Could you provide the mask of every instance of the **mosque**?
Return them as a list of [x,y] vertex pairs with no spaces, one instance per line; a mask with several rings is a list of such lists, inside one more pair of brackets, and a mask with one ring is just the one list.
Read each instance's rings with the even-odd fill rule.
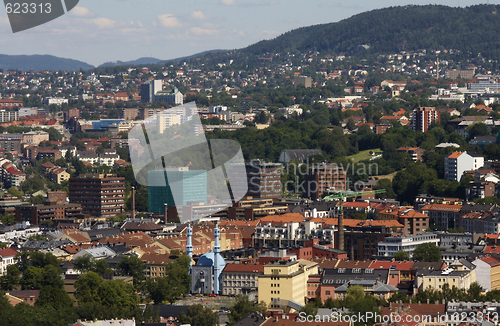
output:
[[220,235],[220,230],[217,225],[214,230],[215,241],[213,251],[203,254],[198,260],[195,266],[192,265],[192,252],[193,254],[192,237],[193,231],[190,224],[187,229],[187,240],[186,251],[191,260],[191,265],[190,269],[191,277],[191,293],[195,294],[198,293],[205,294],[209,293],[209,294],[213,293],[218,295],[222,293],[222,272],[226,264],[223,258],[220,254],[221,249],[219,241]]

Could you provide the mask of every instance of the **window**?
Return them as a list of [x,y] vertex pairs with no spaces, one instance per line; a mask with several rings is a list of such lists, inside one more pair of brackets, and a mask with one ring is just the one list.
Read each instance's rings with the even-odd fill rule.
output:
[[325,291],[326,296],[327,295],[330,295],[330,291]]

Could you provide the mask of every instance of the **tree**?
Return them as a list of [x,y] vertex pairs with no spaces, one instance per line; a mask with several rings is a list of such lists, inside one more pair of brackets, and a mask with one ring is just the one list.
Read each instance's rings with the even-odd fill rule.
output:
[[0,285],[3,290],[13,290],[20,282],[20,277],[21,273],[15,264],[7,266],[7,270],[6,275],[0,277]]
[[479,300],[481,295],[482,290],[483,292],[482,286],[477,283],[478,282],[473,282],[470,286],[467,292],[468,296],[470,301]]
[[412,257],[414,261],[427,262],[437,262],[441,261],[441,253],[439,248],[436,244],[432,243],[428,242],[430,243],[425,243],[418,245],[415,249],[413,253],[413,257]]
[[251,312],[255,310],[252,302],[250,302],[247,296],[239,295],[238,295],[235,303],[230,309],[229,319],[232,325],[247,315]]
[[145,279],[144,272],[143,274],[144,268],[144,262],[136,256],[123,256],[122,260],[118,263],[117,268],[118,272],[123,275],[128,275],[133,277],[134,285],[137,286],[137,284]]
[[475,123],[470,126],[466,128],[468,132],[468,137],[469,139],[473,139],[477,136],[486,136],[490,134],[490,133],[485,123],[481,122],[477,122],[479,123]]
[[181,313],[179,316],[179,321],[184,324],[190,324],[193,326],[214,326],[218,324],[218,315],[212,311],[209,307],[205,307],[200,304],[196,304],[191,306],[187,309],[186,313]]
[[353,119],[351,118],[349,118],[347,122],[346,127],[351,131],[355,129],[355,123]]
[[7,192],[11,195],[11,196],[16,197],[22,200],[23,198],[23,193],[13,186],[9,188]]
[[409,255],[406,251],[402,250],[400,250],[394,254],[394,259],[397,261],[408,261],[410,260],[410,256]]

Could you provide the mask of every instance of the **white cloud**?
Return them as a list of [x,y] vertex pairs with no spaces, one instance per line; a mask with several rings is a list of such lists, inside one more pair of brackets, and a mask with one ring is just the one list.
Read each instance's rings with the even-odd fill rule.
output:
[[92,14],[89,9],[79,6],[77,6],[71,10],[70,13],[71,15],[81,17],[88,16]]
[[96,25],[101,28],[110,28],[114,26],[115,25],[115,21],[105,18],[96,18],[91,21]]
[[220,3],[224,5],[235,5],[236,3],[236,1],[234,0],[220,0]]
[[192,12],[191,16],[192,18],[202,20],[206,18],[204,13],[200,10],[196,10]]
[[171,14],[165,14],[163,15],[159,15],[158,18],[159,21],[162,26],[167,27],[176,27],[180,25],[180,24],[176,17],[175,17]]
[[190,33],[196,35],[215,35],[219,33],[219,31],[218,30],[210,29],[206,29],[198,27],[194,27],[189,29]]

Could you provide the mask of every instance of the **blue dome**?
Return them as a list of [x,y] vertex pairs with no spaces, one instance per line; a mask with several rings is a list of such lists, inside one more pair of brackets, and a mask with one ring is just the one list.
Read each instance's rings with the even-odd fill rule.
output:
[[[197,266],[214,266],[214,252],[209,252],[204,254],[198,259]],[[217,254],[218,267],[219,267],[221,271],[225,266],[226,264],[223,258],[220,254]]]

